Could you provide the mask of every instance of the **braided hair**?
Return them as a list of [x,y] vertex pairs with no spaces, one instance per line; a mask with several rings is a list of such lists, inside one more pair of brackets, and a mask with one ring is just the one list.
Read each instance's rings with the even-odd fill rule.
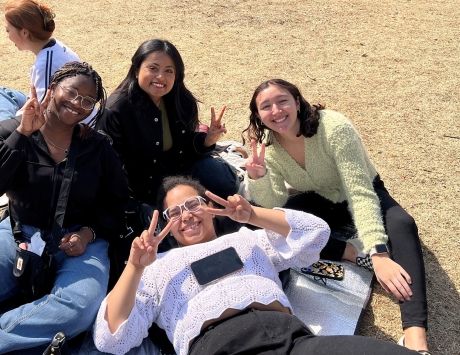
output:
[[72,61],[65,64],[59,69],[55,72],[51,79],[50,87],[55,85],[59,83],[63,80],[70,77],[74,77],[78,75],[83,75],[89,77],[94,81],[96,88],[96,100],[99,104],[97,114],[93,117],[89,123],[90,126],[94,126],[102,115],[105,109],[106,103],[106,92],[102,84],[102,80],[98,73],[91,67],[91,65],[85,62]]

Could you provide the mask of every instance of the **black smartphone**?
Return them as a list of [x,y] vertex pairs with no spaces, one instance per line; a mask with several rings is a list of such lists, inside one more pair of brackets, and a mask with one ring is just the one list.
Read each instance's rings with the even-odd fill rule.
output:
[[199,284],[204,285],[238,270],[243,267],[243,263],[233,247],[230,247],[223,250],[198,260],[191,263],[191,269]]
[[331,262],[323,261],[319,261],[306,268],[301,268],[301,272],[307,274],[319,277],[332,279],[339,280],[343,280],[344,276],[344,269],[343,265],[338,264]]

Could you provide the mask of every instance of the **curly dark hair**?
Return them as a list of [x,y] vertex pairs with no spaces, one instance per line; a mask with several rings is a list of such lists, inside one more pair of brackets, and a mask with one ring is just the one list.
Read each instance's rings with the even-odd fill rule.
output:
[[205,194],[206,188],[197,180],[190,176],[176,175],[174,176],[169,176],[164,178],[161,184],[157,193],[157,206],[164,206],[164,200],[168,192],[178,186],[183,185],[188,186],[196,190],[199,196],[203,197],[208,203],[209,201],[208,197]]
[[99,75],[88,63],[84,62],[73,61],[65,64],[59,69],[55,72],[51,79],[50,87],[55,85],[65,79],[70,77],[74,77],[78,75],[83,75],[89,77],[94,81],[96,88],[96,101],[99,102],[98,113],[93,117],[89,123],[90,126],[94,125],[99,119],[102,115],[104,111],[106,103],[106,92],[103,86],[101,77]]
[[306,101],[296,86],[282,79],[271,79],[261,83],[254,91],[249,107],[251,112],[249,119],[250,122],[246,129],[242,132],[242,139],[245,144],[245,134],[248,141],[255,140],[261,145],[267,137],[266,145],[270,145],[273,140],[272,135],[272,131],[265,126],[260,119],[256,103],[257,98],[260,93],[271,85],[279,87],[289,92],[299,103],[298,117],[300,124],[298,136],[302,135],[307,138],[316,134],[319,123],[320,116],[318,111],[323,109],[326,107],[321,104],[312,105]]

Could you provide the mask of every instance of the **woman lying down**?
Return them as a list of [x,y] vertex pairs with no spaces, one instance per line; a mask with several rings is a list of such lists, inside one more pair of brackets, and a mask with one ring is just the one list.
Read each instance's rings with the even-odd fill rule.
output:
[[[136,347],[136,354],[146,352],[141,349],[152,348],[147,332],[153,322],[164,329],[178,354],[307,354],[410,354],[415,352],[391,343],[359,336],[314,336],[300,320],[294,316],[289,302],[282,289],[277,273],[293,266],[305,266],[316,262],[329,236],[329,228],[324,221],[312,215],[297,211],[254,207],[240,195],[234,195],[225,200],[207,191],[196,181],[183,177],[171,177],[164,180],[159,195],[164,206],[163,216],[168,223],[160,233],[155,232],[159,216],[158,210],[154,212],[150,227],[133,241],[128,262],[118,282],[102,303],[94,328],[93,342],[100,351],[121,355]],[[212,219],[217,215],[226,216],[240,223],[246,223],[262,228],[254,231],[244,227],[237,232],[217,238]],[[170,232],[181,247],[157,254],[158,244]]]

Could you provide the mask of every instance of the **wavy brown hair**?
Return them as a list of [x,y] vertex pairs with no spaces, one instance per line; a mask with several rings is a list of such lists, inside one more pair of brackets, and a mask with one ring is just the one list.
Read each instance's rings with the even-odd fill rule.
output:
[[245,144],[245,137],[250,141],[255,140],[260,144],[265,141],[266,145],[270,145],[272,142],[272,131],[264,125],[260,119],[257,107],[256,100],[260,93],[271,85],[279,87],[289,92],[299,103],[299,108],[297,117],[300,122],[298,136],[302,135],[307,138],[316,134],[320,118],[319,111],[326,107],[322,104],[318,104],[312,105],[306,101],[296,86],[282,79],[271,79],[261,83],[255,90],[249,105],[250,111],[249,124],[246,129],[242,132],[242,139]]

